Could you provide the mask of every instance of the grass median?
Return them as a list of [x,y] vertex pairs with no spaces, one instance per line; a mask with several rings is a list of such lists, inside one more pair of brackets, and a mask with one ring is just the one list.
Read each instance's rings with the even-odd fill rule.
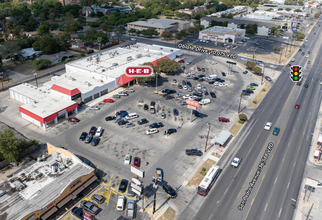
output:
[[160,220],[175,220],[177,213],[173,208],[169,206],[167,210],[165,212],[159,219]]
[[270,85],[267,81],[265,85],[257,95],[249,106],[250,108],[254,108],[258,106],[261,101],[270,88]]
[[230,130],[232,136],[235,137],[241,128],[242,128],[243,124],[240,124],[237,120],[236,122],[232,127]]
[[216,162],[210,159],[207,159],[198,169],[197,171],[193,177],[189,182],[187,185],[188,186],[198,186],[200,182],[201,182],[205,175],[213,164],[216,164]]

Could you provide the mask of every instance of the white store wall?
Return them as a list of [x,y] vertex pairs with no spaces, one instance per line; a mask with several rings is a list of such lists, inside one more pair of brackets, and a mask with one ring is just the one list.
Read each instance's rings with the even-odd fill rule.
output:
[[21,113],[22,118],[23,118],[32,123],[40,127],[42,126],[42,123],[25,114]]

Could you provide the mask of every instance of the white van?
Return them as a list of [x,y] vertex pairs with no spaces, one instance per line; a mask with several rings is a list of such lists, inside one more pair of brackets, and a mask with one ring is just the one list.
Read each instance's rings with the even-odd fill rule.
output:
[[98,127],[96,131],[95,136],[96,136],[100,137],[102,133],[103,130],[102,127]]
[[123,211],[124,209],[124,196],[119,196],[118,198],[117,207],[118,212],[119,211]]
[[136,114],[138,113],[131,113],[129,114],[128,114],[125,118],[129,120],[130,119],[134,119],[140,116]]

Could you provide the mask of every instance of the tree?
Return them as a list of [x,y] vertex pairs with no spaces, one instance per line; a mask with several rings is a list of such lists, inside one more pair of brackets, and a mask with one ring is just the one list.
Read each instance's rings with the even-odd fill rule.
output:
[[18,45],[18,42],[16,41],[5,41],[0,48],[1,53],[3,57],[10,56],[10,57],[14,57],[14,56],[20,49]]
[[297,33],[296,40],[298,41],[303,40],[305,38],[305,34],[301,33],[299,33],[298,35]]
[[247,119],[247,116],[245,114],[241,114],[237,117],[239,117],[239,120],[244,121],[248,120]]
[[157,62],[157,66],[156,66],[159,70],[161,72],[168,74],[170,74],[177,71],[181,68],[179,64],[174,60],[164,59],[161,60]]
[[34,31],[35,30],[37,26],[37,22],[35,20],[31,20],[24,26],[24,30],[27,31]]
[[96,15],[99,19],[100,18],[104,16],[103,12],[99,11],[96,13]]
[[317,13],[315,13],[314,16],[315,19],[319,18],[321,14],[321,12]]
[[81,41],[85,40],[85,36],[82,34],[78,34],[78,39],[83,40]]
[[101,38],[101,44],[107,44],[105,43],[109,42],[109,37],[108,39],[107,34],[100,30],[101,31],[98,31],[95,35],[95,37],[96,39]]
[[284,9],[289,12],[290,11],[292,10],[289,8]]
[[77,22],[81,25],[86,25],[86,18],[82,16],[81,16],[77,18]]
[[90,17],[95,17],[96,13],[95,15],[95,12],[91,12],[90,15]]
[[42,36],[50,34],[49,33],[49,26],[45,24],[46,25],[40,25],[37,30],[38,31],[38,35]]
[[136,33],[136,30],[132,28],[129,30],[129,33],[134,34]]
[[125,34],[126,30],[124,27],[125,26],[120,26],[116,29],[115,33],[118,39],[118,43],[120,41],[121,37]]
[[195,28],[191,27],[190,26],[187,30],[188,33],[190,34],[194,34],[195,32]]
[[60,51],[61,50],[61,46],[60,46],[55,38],[51,37],[42,37],[41,39],[32,44],[32,46],[35,50],[39,50],[42,51],[43,54],[52,54]]
[[140,31],[142,32],[140,33],[146,36],[150,36],[150,37],[154,35],[159,35],[159,34],[158,30],[157,32],[155,28],[149,28],[145,30]]
[[297,10],[294,10],[294,12],[301,12],[303,11],[299,9],[295,9]]
[[282,47],[277,45],[276,44],[273,48],[273,50],[278,52],[282,50]]
[[276,27],[272,27],[271,29],[271,33],[274,34],[277,32],[277,28]]
[[173,35],[171,32],[165,31],[161,34],[162,39],[163,38],[168,39],[172,39]]
[[254,68],[256,65],[256,63],[251,61],[247,61],[246,66],[250,69]]
[[95,34],[97,33],[95,29],[93,28],[91,28],[87,30],[85,35],[85,39],[88,43],[93,44],[93,41],[97,39],[95,39]]
[[246,29],[246,34],[249,34],[254,35],[255,34],[255,30],[251,28],[247,28],[249,29]]
[[252,71],[253,71],[257,74],[263,73],[262,72],[262,68],[261,68],[257,66],[253,68],[252,67]]
[[240,27],[240,29],[245,29],[245,24],[241,24]]
[[33,62],[33,67],[37,70],[38,70],[42,69],[50,65],[52,63],[47,59],[35,59]]
[[67,32],[74,33],[82,28],[77,21],[73,21],[72,23],[68,23],[65,27],[64,31]]
[[284,9],[282,8],[278,8],[278,11],[282,11]]

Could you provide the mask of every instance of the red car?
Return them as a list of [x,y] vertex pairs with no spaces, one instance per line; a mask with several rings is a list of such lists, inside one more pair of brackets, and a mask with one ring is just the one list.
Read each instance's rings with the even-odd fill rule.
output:
[[112,99],[104,99],[103,102],[109,103],[113,103],[115,101]]
[[71,122],[79,122],[80,120],[76,118],[69,118],[68,121]]
[[295,106],[296,109],[299,109],[300,107],[299,103],[298,105],[297,103]]
[[230,122],[228,118],[220,117],[219,120],[219,122]]
[[140,158],[139,157],[135,157],[134,160],[134,161],[133,165],[139,168],[140,164]]
[[264,51],[265,47],[261,46],[257,47],[260,49],[263,49]]
[[198,69],[196,70],[201,71],[201,68],[199,67],[196,68]]
[[179,60],[178,62],[180,63],[184,63],[184,60]]

